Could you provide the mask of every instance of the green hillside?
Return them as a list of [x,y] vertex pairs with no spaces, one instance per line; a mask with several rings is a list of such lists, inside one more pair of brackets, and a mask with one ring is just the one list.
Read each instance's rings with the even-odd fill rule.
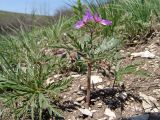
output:
[[53,20],[54,17],[50,16],[43,16],[37,15],[31,14],[33,15],[18,13],[10,12],[0,11],[0,30],[1,32],[8,31],[8,32],[12,29],[16,29],[14,28],[19,29],[21,27],[26,28],[24,29],[29,29],[34,26],[41,26],[46,25],[54,21]]

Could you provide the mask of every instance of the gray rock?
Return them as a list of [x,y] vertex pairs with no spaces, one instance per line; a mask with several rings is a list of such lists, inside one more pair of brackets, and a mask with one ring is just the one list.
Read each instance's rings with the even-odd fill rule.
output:
[[126,92],[124,92],[120,94],[119,97],[124,100],[128,97],[126,96],[128,96]]
[[83,96],[78,98],[77,97],[76,101],[79,102],[83,101],[85,98],[85,96]]
[[149,114],[145,114],[141,115],[137,115],[129,118],[126,120],[149,120]]
[[98,103],[97,106],[99,108],[101,108],[103,104],[102,103]]
[[143,51],[145,52],[132,53],[131,56],[136,57],[149,58],[153,58],[151,59],[155,58],[155,55],[152,53],[148,51]]
[[78,102],[74,102],[75,105],[80,106],[82,105]]
[[76,78],[80,77],[82,75],[78,74],[73,74],[75,75],[70,75],[71,77]]
[[103,78],[97,75],[92,75],[91,78],[91,83],[94,84],[100,83],[104,80],[101,79]]
[[79,108],[79,111],[84,115],[86,115],[92,117],[93,115],[93,114],[89,109],[85,109]]
[[98,119],[99,120],[108,120],[108,117],[106,117]]
[[91,110],[92,114],[93,113],[97,112],[97,110]]
[[114,120],[116,117],[115,112],[114,112],[108,108],[106,108],[104,114],[108,116],[110,118],[107,120]]
[[104,89],[104,85],[98,85],[97,88],[100,89]]
[[55,80],[60,80],[62,78],[62,74],[56,74],[48,78],[45,82],[46,86],[47,85],[51,84],[55,82]]
[[84,95],[84,92],[82,91],[77,91],[77,95]]
[[148,96],[140,92],[139,94],[142,99],[142,105],[146,113],[147,112],[159,112],[159,108],[160,110],[159,105],[159,104],[156,99],[151,96]]

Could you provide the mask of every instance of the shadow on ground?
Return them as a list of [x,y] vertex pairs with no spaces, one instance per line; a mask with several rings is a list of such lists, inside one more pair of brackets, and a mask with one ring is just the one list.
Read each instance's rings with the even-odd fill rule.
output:
[[94,91],[91,94],[91,99],[101,99],[109,108],[114,110],[118,108],[121,108],[122,112],[124,110],[124,106],[126,101],[127,101],[132,97],[136,102],[140,102],[140,103],[142,102],[140,98],[139,97],[139,96],[134,95],[130,93],[128,93],[124,90],[126,89],[120,88],[105,88],[107,89],[102,89]]

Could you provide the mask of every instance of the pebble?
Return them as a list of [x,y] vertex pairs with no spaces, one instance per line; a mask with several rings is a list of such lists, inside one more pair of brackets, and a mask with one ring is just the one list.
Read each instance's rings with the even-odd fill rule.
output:
[[120,94],[119,97],[124,100],[128,97],[126,96],[128,96],[126,92],[124,92]]
[[75,75],[70,75],[71,77],[76,78],[80,77],[82,75],[77,74]]
[[92,114],[93,113],[97,112],[97,110],[91,110]]
[[84,95],[84,92],[82,91],[77,91],[77,95]]
[[91,83],[94,84],[101,83],[103,81],[101,77],[97,75],[92,75],[91,78]]
[[151,59],[155,58],[155,55],[147,50],[143,52],[133,53],[132,52],[131,56],[136,57],[149,58],[153,58]]
[[108,108],[106,108],[104,114],[108,116],[109,118],[109,120],[114,120],[116,117],[115,113],[111,110]]
[[103,104],[102,103],[98,103],[97,106],[99,108],[101,108]]
[[139,94],[142,99],[142,105],[146,113],[147,112],[159,112],[159,108],[160,110],[159,105],[159,104],[156,99],[151,96],[148,96],[140,92]]
[[92,117],[93,115],[93,114],[90,110],[85,108],[86,109],[79,108],[79,111],[84,115],[86,115]]
[[98,119],[99,120],[107,120],[107,117],[102,118]]
[[104,85],[98,85],[97,88],[100,89],[104,89]]
[[85,96],[83,96],[78,98],[77,97],[76,101],[79,102],[83,101],[85,98]]
[[63,98],[64,99],[68,96],[64,95]]

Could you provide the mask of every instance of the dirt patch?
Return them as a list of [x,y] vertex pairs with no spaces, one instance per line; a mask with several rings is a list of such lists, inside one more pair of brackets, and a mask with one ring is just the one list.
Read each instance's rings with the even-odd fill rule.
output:
[[[91,101],[91,105],[89,109],[93,114],[92,116],[88,116],[81,113],[80,108],[85,109],[86,107],[85,99],[86,89],[86,75],[80,75],[78,74],[74,75],[70,75],[74,77],[76,77],[75,78],[69,90],[62,93],[61,96],[63,99],[62,103],[63,102],[68,101],[67,105],[68,104],[72,104],[72,108],[65,109],[64,114],[64,119],[67,120],[106,120],[110,119],[111,120],[111,117],[105,114],[105,110],[109,108],[111,111],[115,113],[116,117],[117,118],[112,118],[113,120],[120,119],[133,119],[135,118],[130,118],[131,116],[140,115],[144,115],[143,117],[147,117],[143,113],[146,113],[143,105],[143,100],[139,93],[142,93],[146,95],[146,96],[150,96],[156,99],[157,104],[160,104],[160,49],[160,36],[158,33],[155,37],[146,44],[134,46],[121,51],[124,56],[125,56],[122,61],[122,65],[128,65],[134,63],[141,63],[139,67],[139,69],[143,69],[144,70],[150,74],[150,77],[143,77],[132,75],[126,75],[123,80],[124,86],[116,88],[112,88],[113,83],[113,79],[111,78],[105,77],[98,73],[94,72],[92,73],[95,75],[101,76],[101,77],[103,81],[95,84],[92,88]],[[154,59],[140,58],[142,57],[133,58],[133,57],[129,55],[134,52],[141,52],[147,50],[156,55]],[[148,116],[147,120],[151,119],[156,116],[155,115],[147,113],[147,116]],[[160,117],[156,118],[155,119],[159,120],[160,118]],[[159,112],[159,110],[155,112]],[[160,106],[155,106],[158,107]],[[138,117],[139,118],[142,116]]]

